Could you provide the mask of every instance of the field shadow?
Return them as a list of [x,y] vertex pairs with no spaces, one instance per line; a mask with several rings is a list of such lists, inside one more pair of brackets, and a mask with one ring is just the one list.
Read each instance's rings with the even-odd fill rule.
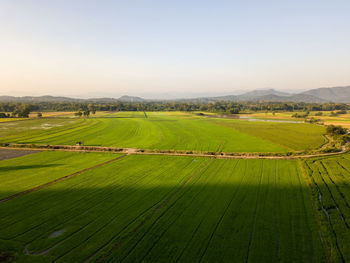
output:
[[6,166],[0,167],[0,172],[6,172],[18,170],[33,169],[45,168],[52,167],[56,167],[64,165],[62,164],[43,164],[39,165],[22,165],[10,166]]
[[[312,216],[312,207],[308,206],[306,211],[301,208],[305,205],[302,196],[294,196],[301,191],[300,187],[285,185],[217,184],[198,184],[181,187],[176,186],[138,187],[126,186],[122,187],[80,188],[74,190],[67,188],[48,188],[19,197],[7,202],[0,204],[0,246],[8,245],[7,249],[16,251],[24,261],[31,257],[23,253],[23,244],[8,242],[18,235],[24,243],[28,242],[28,250],[33,253],[52,248],[48,254],[35,259],[54,261],[59,255],[58,250],[65,246],[69,249],[77,247],[71,257],[64,258],[65,262],[81,262],[95,253],[103,255],[114,246],[118,247],[105,259],[120,263],[120,258],[129,255],[134,256],[136,260],[147,256],[152,262],[177,262],[176,257],[182,262],[199,262],[202,258],[204,262],[232,262],[227,259],[237,258],[237,262],[245,262],[248,257],[250,262],[278,262],[280,258],[287,261],[292,258],[296,262],[320,262],[324,255],[318,238],[317,227]],[[95,236],[82,244],[69,238],[81,235],[83,241],[91,235]],[[64,233],[53,239],[47,238],[60,229],[68,229]],[[292,216],[298,218],[297,226],[289,220]],[[98,250],[105,245],[103,253]],[[160,240],[153,238],[159,235]],[[103,241],[95,241],[95,237]]]

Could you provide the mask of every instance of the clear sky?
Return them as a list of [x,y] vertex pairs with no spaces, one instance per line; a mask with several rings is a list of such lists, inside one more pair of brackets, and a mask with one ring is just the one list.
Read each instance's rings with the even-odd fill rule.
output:
[[0,95],[62,95],[88,97],[95,96],[139,95],[147,97],[156,94],[176,94],[233,93],[237,90],[272,88],[281,90],[308,89],[329,86],[350,85],[350,0],[230,0],[126,0],[120,1],[92,0],[0,0]]

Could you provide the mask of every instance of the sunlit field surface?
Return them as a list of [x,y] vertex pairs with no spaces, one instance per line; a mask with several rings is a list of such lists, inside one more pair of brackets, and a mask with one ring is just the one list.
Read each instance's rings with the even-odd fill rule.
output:
[[255,122],[244,120],[237,120],[202,117],[190,114],[173,112],[155,113],[133,112],[118,112],[116,113],[97,113],[99,117],[81,118],[34,119],[21,122],[0,123],[0,142],[25,143],[34,144],[73,145],[80,140],[84,145],[99,146],[110,146],[126,148],[173,150],[210,151],[217,152],[285,152],[295,150],[305,150],[317,148],[325,143],[324,135],[325,130],[323,126],[300,123],[285,123]]
[[12,195],[35,187],[81,170],[109,160],[119,156],[115,154],[101,153],[85,153],[63,152],[42,152],[11,159],[0,161],[0,199],[7,197]]
[[[74,112],[66,112],[58,111],[54,111],[52,112],[40,112],[42,115],[42,117],[69,117],[74,116]],[[31,112],[29,115],[30,118],[37,118],[38,114],[38,112]]]
[[0,123],[5,122],[17,121],[24,120],[24,118],[0,118]]
[[239,131],[270,142],[274,144],[283,146],[291,150],[308,150],[316,148],[326,142],[325,138],[321,135],[325,133],[325,129],[323,126],[304,123],[291,123],[248,121],[241,120],[211,119],[214,122],[223,126],[227,126]]
[[[235,260],[235,262],[324,262],[325,258],[316,221],[313,212],[311,199],[298,162],[290,160],[218,160],[206,158],[163,156],[143,156],[131,155],[71,178],[0,204],[0,248],[17,253],[17,262],[225,262]],[[70,169],[73,155],[91,165],[90,157],[76,153],[65,156],[53,156],[57,153],[45,152],[25,156],[32,159],[32,163],[46,163],[49,175],[57,162]],[[8,177],[16,173],[19,185],[27,186],[23,179],[32,176],[34,167],[22,169],[19,161],[17,166],[2,160],[2,167],[13,167],[11,171],[6,172]],[[9,194],[5,188],[0,188],[2,196]],[[44,176],[40,173],[38,179]],[[12,161],[25,158],[21,157]]]

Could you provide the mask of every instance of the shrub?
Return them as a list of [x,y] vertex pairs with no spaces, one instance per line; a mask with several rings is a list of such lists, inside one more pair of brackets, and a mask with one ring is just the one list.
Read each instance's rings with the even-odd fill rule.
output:
[[340,135],[348,134],[347,133],[347,129],[344,128],[340,126],[333,125],[329,125],[328,127],[327,125],[326,132],[329,134],[333,136]]
[[12,252],[1,252],[0,250],[0,262],[12,262],[17,258],[17,254],[16,254]]
[[317,123],[321,120],[319,119],[317,119],[313,117],[310,118],[305,120],[306,122],[313,123]]
[[310,112],[306,112],[304,113],[296,113],[292,115],[292,117],[297,118],[304,118],[308,117],[309,113]]
[[10,114],[5,114],[7,113],[0,112],[0,118],[9,118],[10,116]]

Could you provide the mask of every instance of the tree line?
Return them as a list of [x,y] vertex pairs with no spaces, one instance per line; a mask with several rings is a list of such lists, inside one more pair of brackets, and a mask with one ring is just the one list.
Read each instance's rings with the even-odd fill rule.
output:
[[81,116],[89,116],[91,112],[93,114],[97,111],[188,111],[204,111],[220,113],[236,114],[244,112],[254,112],[263,111],[268,112],[291,111],[302,112],[317,111],[343,111],[350,110],[350,105],[341,103],[326,103],[322,104],[308,103],[288,103],[266,102],[228,102],[224,101],[208,102],[184,102],[176,101],[172,102],[168,101],[156,101],[152,102],[138,102],[132,103],[124,102],[102,103],[61,102],[44,102],[22,103],[16,103],[4,102],[0,103],[0,117],[4,118],[9,117],[28,117],[30,112],[57,111],[74,111]]

